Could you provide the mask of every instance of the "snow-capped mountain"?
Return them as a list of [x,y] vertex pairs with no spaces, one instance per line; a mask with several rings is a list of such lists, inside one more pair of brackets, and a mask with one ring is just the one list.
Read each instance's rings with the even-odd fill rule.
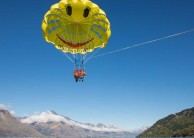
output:
[[37,115],[33,115],[24,119],[21,119],[21,122],[24,123],[28,124],[39,123],[58,122],[62,122],[67,124],[71,126],[74,126],[86,129],[88,129],[96,131],[104,131],[109,132],[107,131],[114,132],[119,132],[126,131],[126,130],[119,128],[116,127],[112,125],[111,126],[107,126],[103,124],[100,123],[96,125],[88,123],[81,123],[70,119],[70,118],[62,116],[63,115],[59,115],[55,112],[53,111],[49,111],[47,112],[42,112],[41,114]]
[[36,115],[32,115],[32,116],[21,119],[21,122],[27,124],[32,128],[36,130],[46,136],[50,136],[62,138],[67,137],[79,138],[84,137],[82,138],[89,137],[94,137],[94,138],[98,137],[115,138],[113,137],[122,138],[128,138],[134,135],[129,132],[129,131],[115,127],[116,126],[109,126],[102,124],[97,124],[97,125],[86,123],[81,123],[73,120],[67,117],[61,116],[63,115],[58,115],[56,112],[52,111],[47,111],[49,112],[44,112],[40,114]]

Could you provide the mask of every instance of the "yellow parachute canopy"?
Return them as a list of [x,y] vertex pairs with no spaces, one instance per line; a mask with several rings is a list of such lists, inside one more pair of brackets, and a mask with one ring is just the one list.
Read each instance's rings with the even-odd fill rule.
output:
[[110,23],[106,16],[105,12],[101,9],[95,4],[88,0],[61,0],[59,3],[52,5],[50,10],[45,14],[42,24],[43,35],[46,41],[51,43],[55,45],[56,48],[61,50],[64,52],[69,52],[73,54],[84,54],[88,52],[92,52],[95,48],[101,47],[101,48],[105,47],[109,38],[111,34],[110,25]]

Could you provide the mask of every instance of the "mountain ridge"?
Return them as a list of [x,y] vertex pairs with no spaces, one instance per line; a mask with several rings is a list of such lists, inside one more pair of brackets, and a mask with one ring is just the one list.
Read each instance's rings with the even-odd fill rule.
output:
[[138,137],[146,137],[163,136],[179,137],[184,136],[182,137],[189,136],[194,136],[194,107],[193,107],[181,111],[177,113],[168,115],[168,116],[159,120],[151,127],[144,132],[139,135]]
[[67,117],[61,116],[63,115],[59,115],[55,112],[50,111],[46,112],[43,112],[37,115],[33,115],[29,117],[22,119],[21,120],[22,123],[26,123],[27,124],[32,128],[36,130],[42,134],[46,136],[49,136],[61,138],[69,137],[78,138],[84,138],[88,137],[97,138],[101,137],[110,138],[130,138],[132,135],[134,138],[134,135],[128,131],[123,129],[118,128],[114,126],[107,126],[101,123],[100,123],[96,125],[88,123],[81,123],[77,121],[75,121]]
[[14,117],[12,115],[8,110],[0,109],[0,137],[11,137],[15,136],[20,137],[43,137],[41,138],[45,137],[37,131],[24,124],[23,124]]
[[21,122],[24,123],[29,124],[36,123],[40,123],[57,122],[63,122],[68,124],[72,126],[77,126],[82,128],[89,129],[96,131],[114,131],[112,132],[121,131],[127,131],[127,130],[116,127],[112,125],[108,125],[108,126],[101,123],[96,124],[96,125],[89,123],[81,123],[77,121],[75,121],[71,119],[68,117],[66,117],[62,115],[57,114],[55,111],[46,111],[48,112],[43,112],[37,115],[38,114],[34,115],[33,115],[24,119],[21,119]]

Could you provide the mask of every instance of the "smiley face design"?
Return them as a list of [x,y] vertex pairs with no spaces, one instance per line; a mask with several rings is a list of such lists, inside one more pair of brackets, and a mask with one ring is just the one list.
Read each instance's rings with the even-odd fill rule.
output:
[[106,45],[111,34],[110,23],[106,16],[105,12],[97,5],[88,0],[62,0],[58,3],[53,5],[49,11],[45,14],[42,24],[43,35],[46,41],[54,44],[56,48],[61,50],[64,52],[69,52],[73,54],[84,54],[88,52],[92,52],[95,48],[101,47],[102,49]]

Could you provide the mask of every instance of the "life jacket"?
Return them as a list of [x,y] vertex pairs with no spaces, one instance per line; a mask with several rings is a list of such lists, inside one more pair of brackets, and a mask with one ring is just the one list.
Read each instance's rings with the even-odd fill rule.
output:
[[84,69],[83,69],[79,71],[79,75],[81,76],[85,76],[86,74]]
[[74,76],[79,76],[79,70],[77,68],[74,72]]

